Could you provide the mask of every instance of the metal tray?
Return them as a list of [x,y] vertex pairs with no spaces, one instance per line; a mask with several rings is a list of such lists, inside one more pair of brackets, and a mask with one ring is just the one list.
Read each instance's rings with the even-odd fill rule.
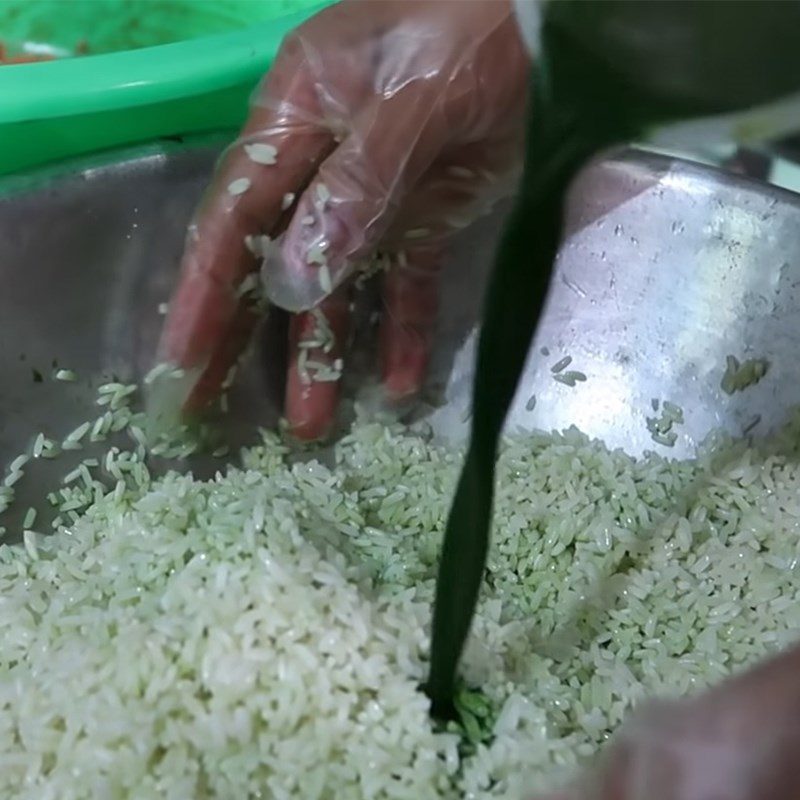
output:
[[[651,448],[670,456],[688,456],[712,428],[760,436],[783,422],[800,397],[800,362],[795,358],[800,338],[800,195],[705,166],[636,150],[624,150],[596,160],[577,178],[568,203],[565,234],[546,310],[508,424],[511,428],[561,429],[573,425],[635,455]],[[157,147],[109,156],[65,171],[0,182],[0,466],[28,447],[39,430],[57,439],[92,414],[96,386],[112,376],[136,381],[149,369],[162,320],[157,307],[169,298],[183,244],[185,228],[219,151],[217,145]],[[467,432],[476,328],[486,275],[504,218],[499,214],[475,224],[457,243],[445,275],[444,303],[429,382],[412,416],[428,420],[436,433],[459,442]],[[232,395],[226,434],[235,444],[249,440],[255,425],[273,426],[278,421],[285,355],[279,314],[259,334],[258,344]],[[647,428],[652,398],[681,405],[686,419],[672,449],[655,444]],[[769,359],[769,371],[758,384],[731,396],[720,390],[727,357]],[[373,363],[368,334],[357,341],[346,384],[350,399],[369,389]],[[38,464],[17,488],[21,508],[70,467],[67,453],[57,464]],[[570,387],[556,382],[550,367],[566,355],[587,380]],[[55,365],[75,370],[81,378],[75,385],[51,380]],[[210,465],[197,461],[192,468],[205,473]],[[361,333],[371,317],[364,313]]]

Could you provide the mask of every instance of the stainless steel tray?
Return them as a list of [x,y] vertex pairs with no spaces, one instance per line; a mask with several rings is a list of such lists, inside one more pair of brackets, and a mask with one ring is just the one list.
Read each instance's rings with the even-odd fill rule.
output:
[[[546,312],[509,420],[509,427],[561,429],[572,424],[636,455],[650,448],[668,455],[686,456],[713,427],[760,436],[781,423],[800,398],[800,363],[794,356],[800,343],[800,195],[696,164],[628,149],[595,161],[577,178],[568,204],[566,231]],[[169,298],[188,220],[212,168],[218,146],[165,146],[110,156],[65,171],[0,181],[0,465],[25,449],[40,430],[58,439],[91,414],[95,387],[112,376],[137,380],[150,366],[161,322],[157,306]],[[467,432],[476,322],[502,214],[479,222],[458,241],[446,273],[445,301],[430,378],[415,415],[428,420],[438,434],[458,440]],[[278,420],[284,353],[279,317],[259,333],[258,347],[232,393],[227,435],[235,442],[246,441],[256,424],[273,426]],[[673,449],[655,445],[646,426],[653,398],[682,405],[686,418]],[[719,388],[728,356],[769,359],[769,372],[758,384],[730,397]],[[44,463],[19,485],[20,507],[70,465],[62,460],[56,467]],[[358,345],[347,384],[350,398],[370,381],[370,348]],[[550,366],[568,354],[587,379],[571,388],[555,381]],[[75,370],[82,379],[75,385],[51,380],[54,365]]]

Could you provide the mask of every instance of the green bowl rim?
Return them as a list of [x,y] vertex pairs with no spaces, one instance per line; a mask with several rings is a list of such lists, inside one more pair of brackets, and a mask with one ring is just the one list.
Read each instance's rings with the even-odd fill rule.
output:
[[256,78],[274,58],[285,34],[331,2],[321,2],[314,6],[233,32],[208,36],[162,45],[100,55],[21,65],[0,66],[0,124],[15,123],[51,118],[75,116],[164,102],[181,97],[196,96],[228,88]]

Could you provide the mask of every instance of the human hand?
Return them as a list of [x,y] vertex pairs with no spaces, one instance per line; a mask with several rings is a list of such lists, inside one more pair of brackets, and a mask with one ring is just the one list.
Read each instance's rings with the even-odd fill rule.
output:
[[670,703],[653,704],[637,713],[622,728],[596,766],[566,791],[552,796],[546,800],[796,800],[800,795],[800,694],[800,647],[794,649],[716,687],[698,697]]
[[258,313],[251,297],[241,291],[246,277],[257,270],[262,257],[266,293],[272,302],[294,312],[288,343],[290,351],[284,414],[295,437],[311,440],[326,436],[335,412],[349,326],[352,273],[380,249],[384,259],[380,345],[382,381],[388,401],[410,399],[420,387],[426,369],[439,300],[439,276],[447,238],[513,190],[523,154],[525,90],[529,64],[508,0],[441,1],[437,0],[345,0],[311,19],[288,37],[255,98],[250,117],[238,141],[224,155],[189,232],[179,284],[171,302],[159,349],[161,359],[201,374],[183,409],[197,411],[215,397],[253,329]]

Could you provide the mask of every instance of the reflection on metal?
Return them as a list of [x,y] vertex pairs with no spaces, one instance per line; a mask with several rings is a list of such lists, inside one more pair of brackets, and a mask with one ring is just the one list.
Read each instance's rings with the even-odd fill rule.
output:
[[[711,429],[723,428],[734,434],[762,435],[784,422],[791,407],[800,403],[800,367],[794,355],[800,342],[800,195],[702,166],[630,150],[593,163],[578,178],[569,201],[567,229],[548,303],[509,421],[509,427],[560,429],[572,425],[636,455],[650,448],[673,456],[688,456]],[[685,419],[673,448],[654,445],[646,424],[653,396],[668,400],[684,408]],[[730,397],[719,388],[729,353],[741,360],[767,358],[771,369],[761,381]],[[471,364],[472,339],[456,359],[447,402],[463,405]],[[553,383],[549,363],[568,354],[588,378],[572,387]],[[434,425],[454,430],[447,407],[433,415]],[[534,409],[525,409],[532,393],[538,397]],[[549,348],[551,360],[540,357],[541,347]]]

